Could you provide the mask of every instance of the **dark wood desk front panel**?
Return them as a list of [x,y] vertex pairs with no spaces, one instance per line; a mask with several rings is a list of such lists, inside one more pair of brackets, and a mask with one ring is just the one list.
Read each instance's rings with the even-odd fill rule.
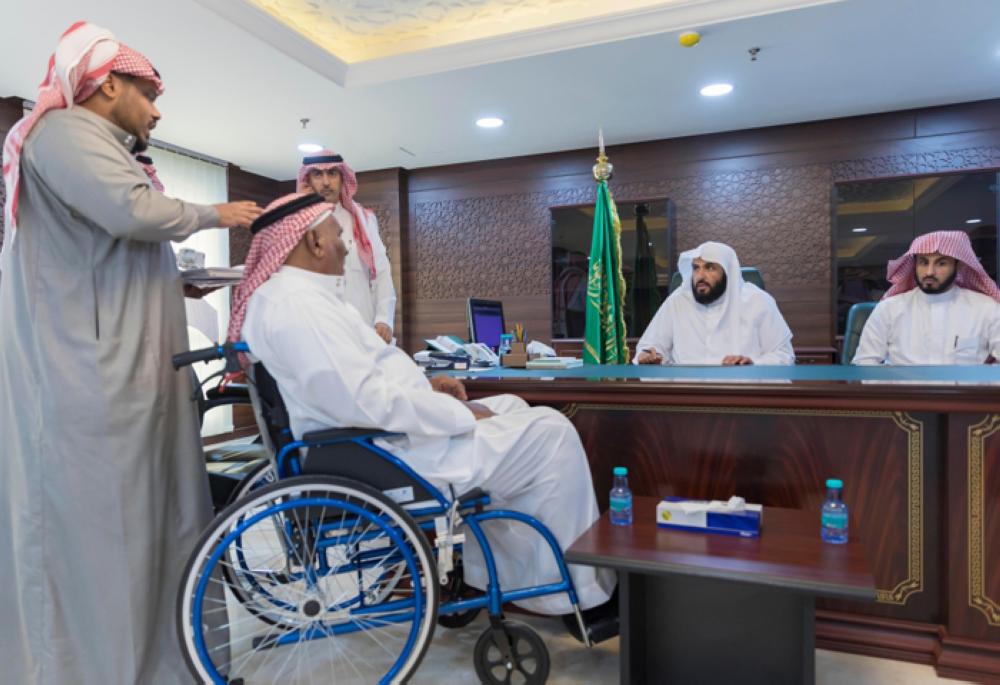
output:
[[853,529],[861,533],[877,589],[876,603],[818,600],[817,644],[835,649],[933,663],[941,674],[975,680],[1000,679],[1000,392],[980,387],[860,386],[836,383],[663,385],[625,381],[504,379],[467,380],[470,398],[506,392],[520,395],[532,403],[557,407],[574,422],[586,447],[601,509],[606,508],[613,466],[628,466],[630,483],[636,495],[724,499],[736,494],[767,506],[815,511],[817,537],[826,477],[842,477]]

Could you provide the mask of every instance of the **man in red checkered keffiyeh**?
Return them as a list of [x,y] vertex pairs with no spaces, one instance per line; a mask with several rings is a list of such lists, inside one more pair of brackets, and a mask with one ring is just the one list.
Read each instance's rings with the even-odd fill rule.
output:
[[111,32],[89,23],[81,21],[72,25],[62,36],[54,54],[50,58],[47,73],[40,86],[33,111],[15,124],[6,137],[3,150],[3,177],[7,190],[4,214],[7,236],[3,248],[5,252],[12,246],[15,237],[20,186],[20,160],[24,143],[31,131],[47,112],[52,110],[72,107],[89,99],[108,78],[113,73],[144,80],[157,95],[161,95],[164,89],[159,74],[146,57],[116,40]]
[[[561,414],[545,407],[532,407],[510,394],[469,402],[463,383],[443,375],[430,379],[405,351],[384,342],[342,295],[347,232],[333,218],[323,218],[329,209],[318,196],[292,196],[275,201],[252,228],[256,233],[242,284],[235,295],[230,340],[241,338],[277,383],[286,407],[292,436],[297,439],[314,430],[337,428],[376,428],[394,434],[376,443],[405,461],[415,472],[441,488],[464,493],[478,486],[512,509],[537,518],[548,527],[556,543],[565,549],[598,519],[599,512],[583,446],[572,424]],[[513,587],[544,585],[561,576],[548,543],[542,536],[499,531],[489,539],[498,575]],[[604,618],[604,638],[618,627],[609,601],[615,584],[614,572],[576,565],[569,569],[581,609],[596,609],[584,618]],[[475,544],[463,552],[464,581],[480,590],[487,587],[486,563]],[[518,601],[525,609],[552,614],[573,614],[565,593]],[[231,681],[243,673],[231,673]]]
[[170,368],[170,357],[189,348],[181,275],[171,245],[205,228],[249,225],[260,212],[254,203],[195,204],[161,194],[132,154],[148,141],[160,115],[155,101],[164,87],[149,61],[100,28],[83,22],[75,24],[59,40],[32,112],[12,129],[3,146],[7,227],[0,264],[0,433],[4,444],[0,464],[0,582],[6,590],[0,605],[0,662],[5,683],[71,683],[78,685],[133,683],[180,685],[204,680],[190,673],[178,640],[164,638],[175,630],[172,614],[187,559],[212,516],[197,409],[191,398],[191,378]]
[[378,223],[374,213],[358,204],[354,198],[358,188],[356,174],[339,154],[325,149],[304,158],[297,179],[299,192],[316,192],[334,205],[334,217],[345,231],[344,239],[350,251],[344,277],[344,297],[387,343],[391,341],[396,301],[396,297],[386,248],[380,236]]
[[[298,247],[308,253],[309,246],[302,243],[309,231],[317,228],[332,216],[333,206],[317,194],[293,193],[272,201],[265,209],[263,214],[250,226],[254,236],[245,264],[241,282],[234,288],[231,307],[231,315],[227,337],[231,341],[239,341],[249,301],[254,292],[270,278],[289,258]],[[335,247],[327,246],[326,258],[335,258],[340,254],[339,270],[332,273],[343,275],[343,259],[348,250],[338,235]]]
[[921,365],[976,364],[985,362],[989,357],[1000,358],[1000,292],[995,281],[988,275],[977,257],[967,234],[961,231],[937,231],[916,238],[903,256],[888,263],[887,278],[893,284],[867,320],[853,364],[900,364]]

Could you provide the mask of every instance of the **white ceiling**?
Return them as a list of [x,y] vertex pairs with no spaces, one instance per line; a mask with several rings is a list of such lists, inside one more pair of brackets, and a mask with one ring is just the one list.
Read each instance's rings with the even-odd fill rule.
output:
[[[702,44],[692,49],[679,48],[675,31],[367,85],[340,86],[287,55],[288,44],[277,49],[196,1],[51,0],[46,3],[9,0],[0,23],[0,94],[32,98],[60,32],[81,17],[112,29],[120,39],[148,55],[164,75],[167,91],[158,103],[164,116],[156,137],[281,180],[293,177],[299,163],[300,117],[312,118],[307,137],[338,150],[359,170],[401,166],[410,168],[593,146],[599,124],[609,145],[939,104],[1000,97],[1000,0],[853,0],[704,26]],[[737,87],[730,96],[710,100],[697,95],[702,84],[727,79]],[[492,131],[476,129],[474,119],[487,114],[504,117],[508,125]],[[761,46],[758,62],[751,63],[746,49]]]

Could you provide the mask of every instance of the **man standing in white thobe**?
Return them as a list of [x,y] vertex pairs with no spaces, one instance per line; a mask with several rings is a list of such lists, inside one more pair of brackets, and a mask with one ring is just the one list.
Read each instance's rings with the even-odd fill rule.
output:
[[329,150],[323,150],[313,156],[305,157],[298,175],[298,191],[316,193],[335,206],[334,217],[345,230],[344,240],[349,250],[344,277],[344,299],[358,310],[364,322],[375,329],[376,333],[387,343],[392,341],[395,309],[397,299],[386,248],[380,236],[377,218],[373,212],[363,207],[354,200],[358,185],[355,173],[343,160],[342,156]]
[[927,365],[982,364],[991,356],[1000,360],[1000,293],[995,282],[987,275],[975,254],[967,234],[961,231],[939,231],[920,236],[913,241],[907,253],[888,264],[888,280],[893,284],[872,312],[865,325],[853,363],[857,365]]
[[175,598],[187,557],[211,516],[211,505],[190,379],[170,369],[170,355],[188,349],[181,281],[169,243],[208,227],[248,224],[260,211],[250,202],[203,207],[168,198],[158,192],[131,154],[136,143],[146,143],[160,115],[154,103],[163,86],[149,61],[100,28],[80,21],[63,34],[32,112],[12,129],[4,144],[4,179],[7,191],[0,288],[0,583],[0,681],[21,685],[190,684],[174,625]]
[[[439,487],[461,493],[480,486],[489,492],[496,505],[532,515],[548,526],[564,550],[599,517],[586,455],[574,427],[564,416],[551,408],[533,407],[510,395],[468,402],[461,382],[441,376],[430,381],[405,352],[384,342],[343,299],[343,276],[346,251],[339,224],[330,218],[332,206],[316,196],[290,195],[273,202],[257,222],[243,280],[234,293],[229,340],[243,339],[276,380],[286,404],[295,438],[314,430],[339,427],[373,427],[406,434],[379,443],[405,460],[413,469]],[[550,548],[540,536],[518,524],[483,525],[494,550],[501,586],[513,588],[557,582],[560,576]],[[582,609],[606,603],[614,586],[614,572],[572,565],[571,572]],[[484,590],[488,580],[479,546],[467,542],[463,554],[466,583]],[[518,602],[528,609],[551,614],[566,614],[572,610],[564,593]]]
[[683,281],[661,306],[637,344],[635,364],[716,365],[789,365],[795,363],[791,342],[792,334],[778,309],[773,297],[755,285],[744,281],[736,252],[724,243],[708,242],[681,254],[678,265]]

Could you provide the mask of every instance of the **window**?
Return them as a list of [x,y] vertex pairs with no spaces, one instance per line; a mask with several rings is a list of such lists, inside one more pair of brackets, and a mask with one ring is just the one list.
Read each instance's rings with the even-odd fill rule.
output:
[[886,279],[887,263],[905,253],[914,237],[938,230],[961,230],[968,233],[978,257],[989,275],[997,279],[997,188],[998,176],[996,172],[976,172],[884,180],[841,183],[835,186],[835,212],[834,241],[837,281],[837,334],[843,334],[849,309],[854,303],[879,300],[890,285]]
[[[147,153],[152,159],[168,196],[199,204],[216,204],[226,202],[228,197],[228,169],[223,163],[205,160],[154,145]],[[188,319],[189,343],[192,349],[208,346],[225,337],[229,319],[230,293],[228,288],[223,288],[199,300],[186,299]],[[181,243],[173,244],[175,252],[182,247],[190,247],[206,254],[206,266],[229,266],[229,243],[227,230],[210,229],[196,233]],[[206,414],[202,429],[202,435],[214,435],[231,431],[233,427],[231,408],[222,406]],[[222,361],[211,364],[197,364],[194,368],[201,379],[222,369]]]

